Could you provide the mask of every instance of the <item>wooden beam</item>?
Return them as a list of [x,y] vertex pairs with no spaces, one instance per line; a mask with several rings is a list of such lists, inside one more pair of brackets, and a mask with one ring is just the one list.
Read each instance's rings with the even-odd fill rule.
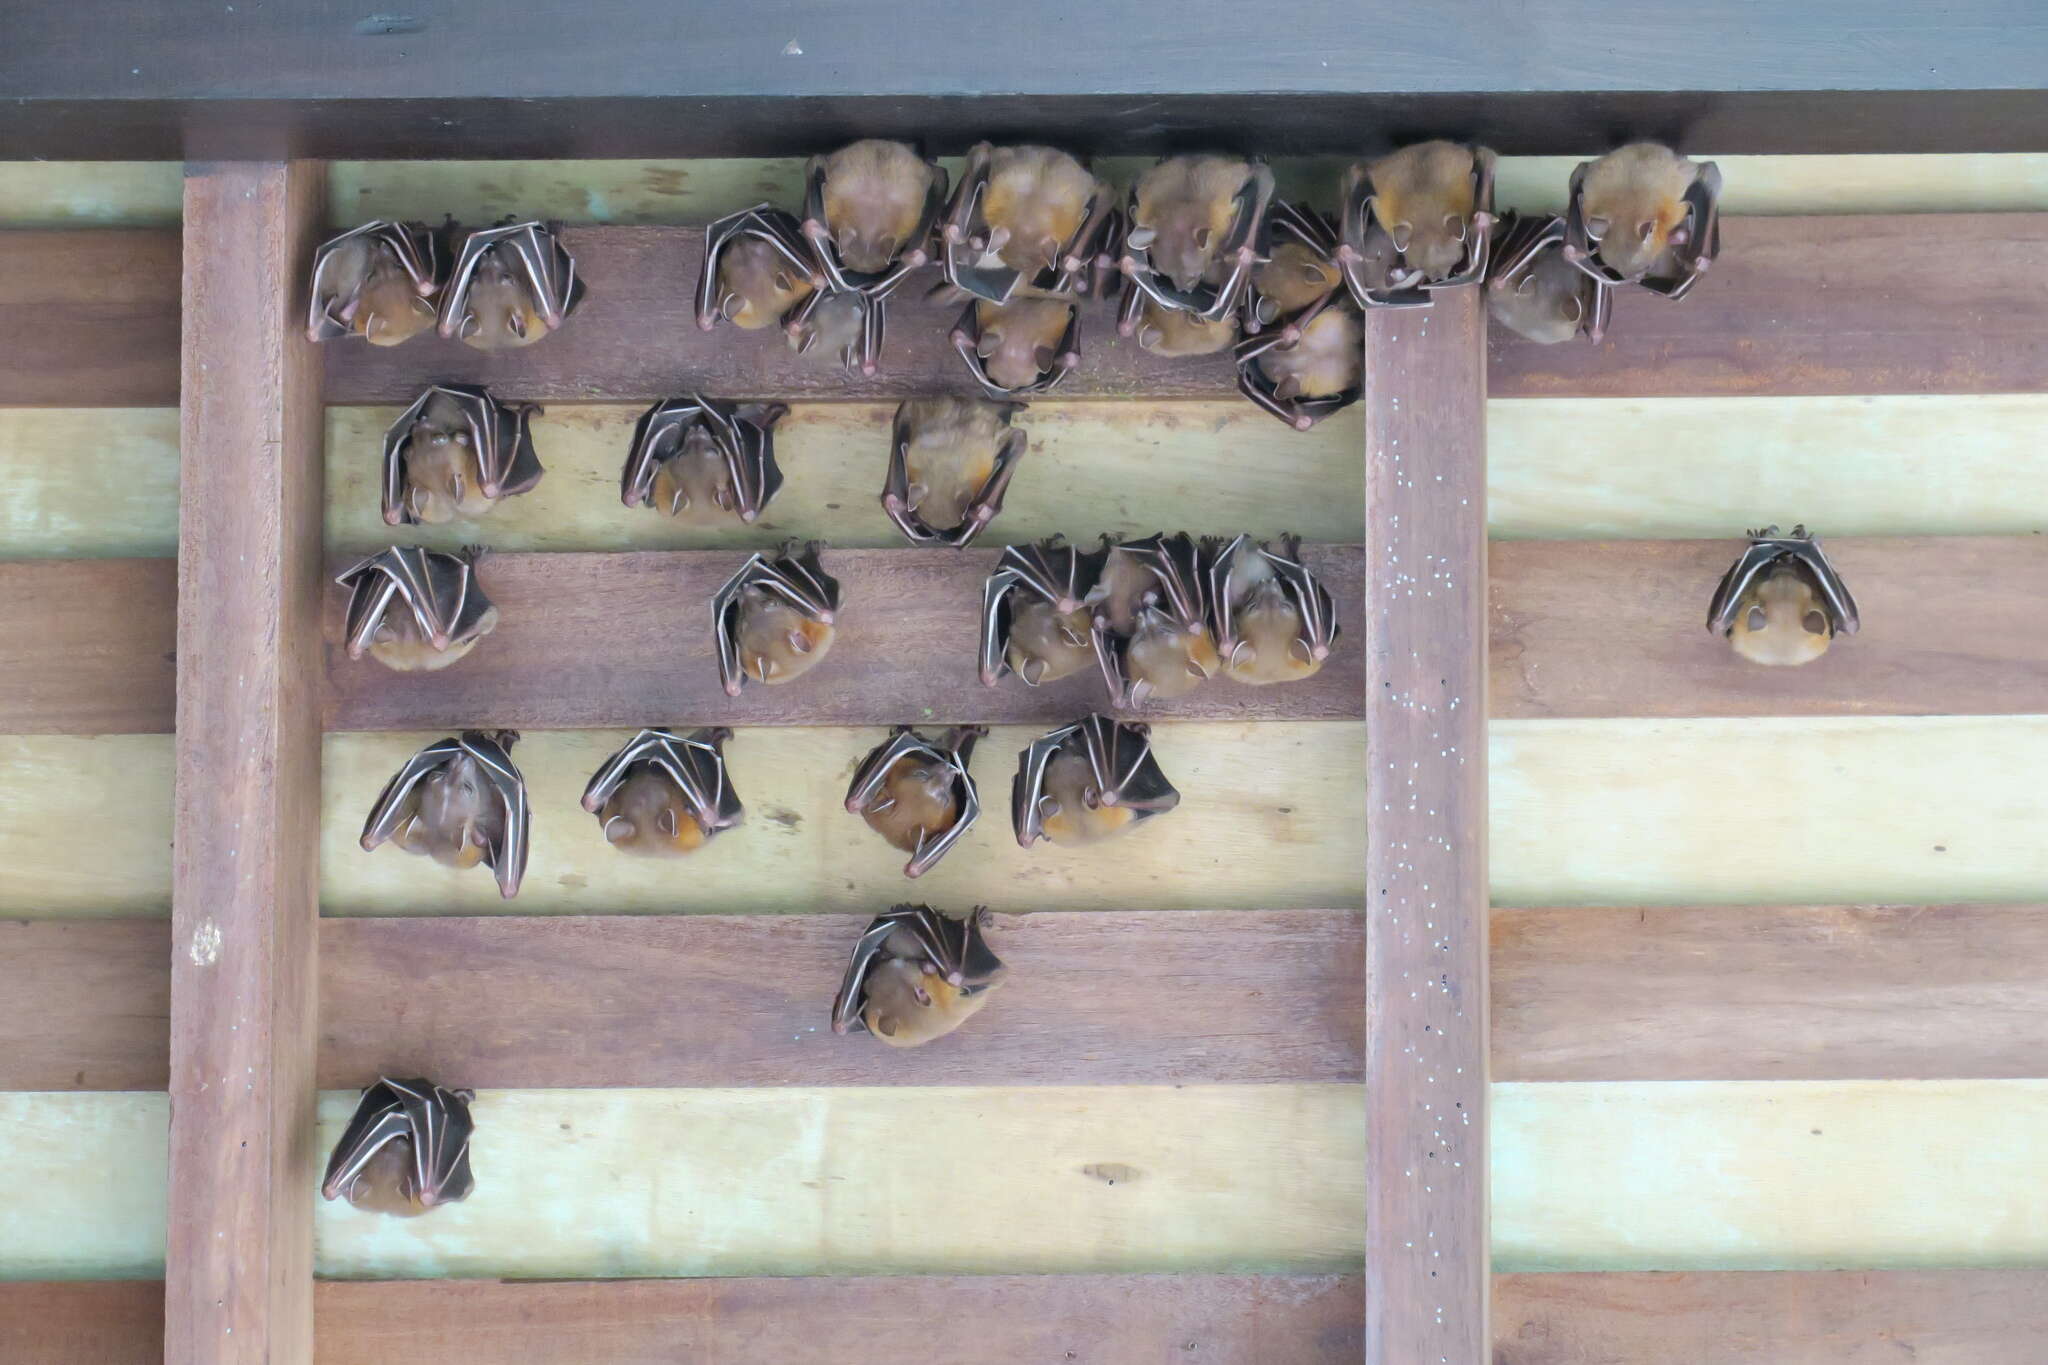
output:
[[0,406],[166,406],[178,403],[180,239],[177,229],[0,230],[0,334],[13,339],[5,366],[0,366]]
[[115,560],[27,560],[0,564],[0,637],[20,645],[0,652],[0,728],[6,733],[157,733],[170,731],[175,713],[177,582],[174,560],[119,559]]
[[27,1365],[164,1365],[164,1285],[160,1280],[125,1281],[0,1281],[0,1359]]
[[162,1090],[167,1086],[170,997],[170,924],[164,919],[121,918],[0,922],[0,1090]]
[[321,605],[322,430],[318,367],[298,316],[300,270],[322,222],[322,167],[300,162],[191,165],[186,181],[181,465],[171,1063],[172,1104],[166,1356],[231,1365],[311,1357],[311,1190],[316,1179],[314,1065],[320,755],[318,622]]
[[1450,292],[1426,312],[1372,310],[1365,330],[1367,515],[1365,528],[1367,1019],[1367,1365],[1481,1365],[1488,1360],[1487,875],[1485,316],[1479,290]]

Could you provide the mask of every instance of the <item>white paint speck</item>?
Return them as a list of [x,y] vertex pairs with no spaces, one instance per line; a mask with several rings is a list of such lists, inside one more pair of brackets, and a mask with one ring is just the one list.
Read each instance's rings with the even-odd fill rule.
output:
[[222,943],[222,934],[216,921],[208,919],[202,922],[194,933],[188,950],[190,959],[195,966],[206,967],[214,965],[219,959]]

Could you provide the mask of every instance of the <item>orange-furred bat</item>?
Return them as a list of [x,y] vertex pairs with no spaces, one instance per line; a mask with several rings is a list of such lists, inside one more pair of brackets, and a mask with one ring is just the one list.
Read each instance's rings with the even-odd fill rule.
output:
[[544,474],[533,445],[529,421],[540,409],[533,404],[499,401],[482,387],[453,383],[432,385],[387,429],[383,446],[382,513],[387,524],[438,524],[486,515],[501,499],[531,490]]
[[360,843],[367,852],[390,840],[406,851],[431,857],[444,865],[461,869],[486,864],[495,874],[503,898],[515,896],[526,866],[530,812],[523,776],[508,756],[517,733],[467,731],[422,748],[386,785],[366,821]]
[[474,1124],[469,1109],[474,1093],[438,1086],[424,1079],[383,1079],[364,1089],[354,1114],[329,1159],[320,1190],[326,1200],[344,1199],[362,1211],[411,1218],[468,1197],[475,1186],[469,1159]]
[[367,654],[395,671],[437,671],[466,656],[498,623],[498,611],[475,582],[474,566],[484,551],[474,546],[452,555],[420,548],[395,546],[358,562],[335,579],[351,593],[345,628],[346,651],[352,660]]
[[1033,545],[1007,547],[985,586],[978,672],[983,685],[994,685],[1005,672],[1014,672],[1030,687],[1070,676],[1094,662],[1093,611],[1084,601],[1101,570],[1104,554],[1083,555],[1056,536]]
[[1728,639],[1737,654],[1753,662],[1773,666],[1794,666],[1815,660],[1827,652],[1835,634],[1855,634],[1860,624],[1855,601],[1824,553],[1818,539],[1796,525],[1790,536],[1780,536],[1774,526],[1751,532],[1749,546],[1721,580],[1709,609],[1708,628]]
[[982,1008],[1003,977],[1005,966],[989,949],[983,936],[987,910],[978,906],[963,918],[947,915],[925,906],[899,905],[873,921],[857,943],[833,1005],[832,1028],[836,1034],[863,1028],[891,1046],[914,1047],[945,1036]]
[[1013,784],[1013,825],[1020,845],[1029,849],[1040,837],[1061,844],[1092,844],[1175,808],[1180,795],[1165,777],[1152,753],[1147,726],[1094,714],[1033,741],[1019,756],[1019,770]]
[[1028,445],[1027,433],[1010,425],[1020,404],[972,398],[906,400],[893,419],[891,455],[880,502],[886,514],[914,544],[966,545],[995,518]]
[[1333,600],[1318,578],[1302,562],[1299,538],[1287,534],[1278,538],[1278,550],[1242,534],[1226,544],[1206,539],[1202,545],[1216,620],[1217,645],[1226,673],[1235,681],[1259,685],[1306,679],[1320,670],[1339,634]]
[[868,754],[857,768],[844,804],[893,846],[912,855],[904,875],[917,878],[938,861],[979,817],[978,793],[968,768],[975,741],[987,733],[981,726],[950,729],[940,741],[930,740],[909,727],[898,727],[889,739]]
[[774,558],[754,554],[713,598],[713,618],[722,687],[730,697],[739,695],[746,677],[771,685],[792,681],[822,662],[834,641],[840,600],[839,583],[821,568],[818,544],[810,543],[799,554],[793,541]]
[[444,337],[454,337],[479,350],[496,351],[531,345],[558,327],[579,304],[587,291],[554,226],[531,222],[509,223],[468,233],[456,257],[447,288],[442,293],[437,331]]
[[437,313],[429,298],[440,289],[440,259],[434,235],[420,225],[375,220],[323,243],[314,256],[308,335],[314,342],[354,334],[379,347],[397,345],[434,325]]

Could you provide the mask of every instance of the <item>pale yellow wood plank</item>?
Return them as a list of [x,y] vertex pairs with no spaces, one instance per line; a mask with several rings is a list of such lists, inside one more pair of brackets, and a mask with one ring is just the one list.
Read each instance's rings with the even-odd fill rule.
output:
[[166,1225],[167,1095],[133,1092],[0,1092],[0,1241],[0,1279],[115,1279],[161,1276]]
[[105,736],[0,736],[0,915],[26,917],[169,913],[172,780],[172,744],[170,735],[113,735]]
[[[1495,904],[1518,905],[2038,901],[2048,897],[2048,787],[2048,717],[1498,722],[1491,728],[1492,884]],[[1870,626],[1844,650],[1876,644]]]
[[[1356,1270],[1362,1258],[1363,1092],[1358,1086],[485,1092],[474,1107],[476,1192],[467,1201],[411,1222],[363,1215],[344,1205],[321,1205],[317,1270],[336,1277],[708,1275],[929,1272]],[[354,1096],[322,1097],[323,1143],[337,1138]],[[857,1038],[822,1045],[874,1045]]]
[[628,736],[623,732],[552,732],[527,735],[513,752],[528,780],[534,811],[530,866],[518,898],[506,903],[484,872],[455,872],[389,847],[365,854],[358,844],[362,823],[387,778],[433,734],[331,734],[326,740],[322,865],[326,914],[535,913],[783,913],[872,911],[904,899],[960,909],[977,902],[1001,910],[1316,908],[1362,901],[1362,726],[1354,724],[1161,724],[1153,734],[1158,761],[1184,794],[1181,806],[1113,843],[1086,849],[1019,848],[1011,831],[1008,800],[1018,752],[1036,732],[998,728],[978,747],[972,763],[985,807],[980,821],[946,859],[914,884],[900,876],[905,858],[844,809],[845,788],[860,757],[887,735],[882,729],[742,729],[726,748],[732,779],[748,809],[746,824],[684,861],[638,859],[613,851],[578,800],[592,772]]
[[[1688,150],[1694,157],[1716,161],[1723,174],[1722,212],[1733,215],[1752,215],[2031,211],[2048,208],[2048,156],[2036,153],[1988,154],[1716,156],[1711,150]],[[1528,211],[1563,212],[1571,171],[1583,156],[1503,158],[1497,169],[1496,202]]]
[[182,215],[182,164],[175,162],[90,162],[0,161],[0,228],[58,228],[100,226],[176,226]]
[[0,408],[0,558],[171,556],[176,550],[179,418],[176,408],[98,409]]
[[1494,1256],[1498,1271],[1970,1267],[2038,1266],[2048,1259],[2048,1184],[2039,1177],[2048,1133],[2048,1081],[1596,1084],[1507,1084],[1494,1087]]

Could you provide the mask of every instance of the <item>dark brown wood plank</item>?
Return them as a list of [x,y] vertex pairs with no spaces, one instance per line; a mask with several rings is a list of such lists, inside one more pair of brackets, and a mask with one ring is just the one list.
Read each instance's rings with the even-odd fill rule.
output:
[[[823,563],[842,584],[843,604],[831,657],[786,687],[751,684],[734,700],[719,688],[708,602],[747,556],[737,552],[499,555],[483,561],[479,581],[501,611],[501,625],[470,656],[441,672],[397,675],[368,659],[350,662],[342,648],[345,593],[330,588],[327,618],[329,729],[426,729],[486,725],[526,728],[623,727],[686,722],[693,724],[1062,723],[1105,704],[1104,683],[1092,670],[1034,690],[1011,678],[987,689],[977,682],[978,625],[983,582],[997,559],[995,550],[825,551]],[[1210,719],[1356,719],[1361,676],[1357,547],[1315,547],[1308,562],[1326,575],[1347,630],[1328,665],[1308,682],[1265,688],[1214,680],[1158,715]]]
[[122,918],[0,922],[0,1091],[69,1091],[164,1090],[168,1082],[170,923],[162,919]]
[[2037,537],[1938,538],[1826,540],[1827,553],[1859,602],[1863,625],[1857,636],[1840,638],[1822,659],[1796,668],[1766,668],[1743,661],[1703,624],[1716,584],[1743,549],[1743,541],[1497,542],[1491,548],[1491,708],[1496,717],[2029,714],[2048,711],[2048,631],[2029,627],[2048,602],[2048,539]]
[[164,1287],[162,1281],[0,1282],[0,1359],[15,1365],[164,1365]]
[[1365,632],[1367,983],[1367,1365],[1484,1365],[1488,1358],[1489,1207],[1487,1105],[1487,618],[1485,317],[1479,289],[1443,297],[1425,314],[1375,309],[1365,327]]
[[297,314],[299,271],[323,221],[324,168],[314,163],[195,164],[186,173],[180,524],[166,1354],[172,1360],[254,1365],[311,1358],[312,1191],[317,1175],[315,1088],[320,742],[319,712],[323,435],[318,366]]
[[0,335],[10,339],[0,377],[0,406],[169,406],[179,402],[180,233],[175,229],[0,230]]
[[[473,1088],[1266,1083],[1361,1080],[1363,930],[1354,912],[1317,910],[996,915],[990,941],[1011,972],[976,1024],[934,1046],[904,1051],[829,1032],[830,1004],[865,916],[328,919],[322,925],[320,1086],[357,1087],[382,1074],[444,1075]],[[733,963],[763,964],[742,975]]]
[[1504,1275],[1495,1280],[1495,1365],[1895,1365],[2039,1365],[2048,1335],[2048,1272],[2030,1269],[1855,1272],[1593,1273]]
[[170,731],[175,710],[176,578],[174,561],[143,559],[21,561],[0,563],[0,733],[154,733]]

